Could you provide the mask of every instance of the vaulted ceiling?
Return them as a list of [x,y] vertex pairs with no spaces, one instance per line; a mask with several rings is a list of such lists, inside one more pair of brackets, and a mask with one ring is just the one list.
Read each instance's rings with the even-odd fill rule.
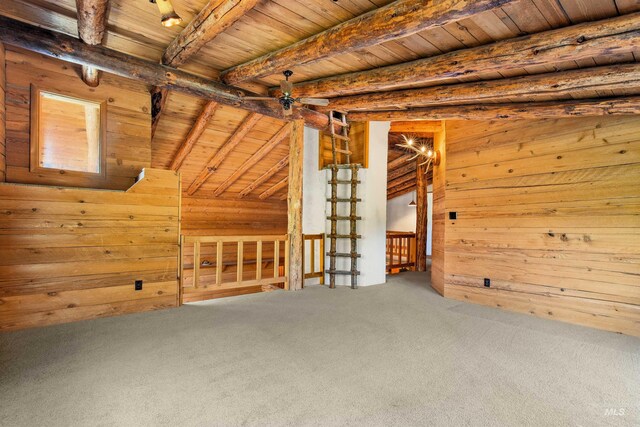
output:
[[[309,58],[286,65],[294,71],[293,82],[301,82],[348,74],[325,83],[303,84],[298,90],[303,94],[336,97],[333,103],[347,110],[391,110],[432,105],[481,104],[606,98],[640,94],[637,64],[640,60],[637,26],[632,22],[623,37],[630,43],[624,50],[592,48],[593,56],[582,54],[576,61],[559,56],[544,56],[544,45],[537,48],[545,59],[541,62],[514,61],[492,67],[489,72],[474,68],[474,59],[485,57],[483,64],[489,64],[488,53],[469,49],[499,41],[629,14],[640,11],[640,0],[515,0],[499,2],[503,6],[470,15],[462,19],[378,44],[360,47],[348,52],[319,59]],[[288,46],[378,8],[391,4],[393,0],[261,0],[244,2],[252,5],[235,21],[180,64],[181,69],[215,80],[227,70]],[[288,153],[286,139],[273,145],[256,163],[252,156],[285,126],[285,122],[266,116],[256,119],[238,144],[211,174],[210,162],[217,152],[250,117],[248,112],[225,106],[217,106],[210,119],[204,121],[202,134],[193,140],[180,167],[185,191],[204,176],[194,194],[214,195],[224,186],[223,196],[237,197],[253,182],[260,182],[246,197],[258,197],[278,185],[271,197],[282,197],[286,190],[281,184],[286,175],[284,167],[265,179],[264,175],[278,165]],[[111,0],[104,46],[159,63],[165,50],[195,16],[207,6],[214,8],[230,0],[173,0],[176,10],[185,20],[180,26],[166,28],[160,25],[158,8],[146,0]],[[153,166],[170,167],[206,107],[205,100],[171,91],[155,129],[153,143]],[[0,14],[70,35],[78,36],[75,0],[3,0],[0,4]],[[398,92],[394,97],[360,95],[379,90],[381,86],[356,87],[354,82],[367,82],[371,75],[349,75],[356,72],[415,61],[422,58],[444,58],[442,63],[461,72],[423,75],[417,84],[411,73],[413,65],[402,68],[387,69],[386,73],[396,73],[400,82],[393,89],[424,87],[423,92]],[[266,94],[281,78],[279,69],[247,80],[232,82],[235,86]],[[604,79],[581,85],[584,75],[561,72],[589,68],[588,75],[594,68]],[[512,55],[524,53],[521,45],[508,45]],[[549,78],[562,80],[561,85],[549,86]],[[460,52],[451,57],[441,57],[448,52]],[[640,15],[631,15],[631,21],[637,21]],[[432,6],[433,2],[425,1],[423,7]],[[579,45],[586,40],[570,41]],[[607,68],[612,63],[621,68]]]

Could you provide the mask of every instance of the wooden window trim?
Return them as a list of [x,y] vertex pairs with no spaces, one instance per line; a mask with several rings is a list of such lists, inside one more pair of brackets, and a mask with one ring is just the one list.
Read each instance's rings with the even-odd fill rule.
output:
[[[90,178],[105,181],[107,176],[106,172],[107,166],[106,157],[107,159],[107,140],[106,136],[107,120],[107,104],[106,100],[100,99],[92,99],[84,95],[78,96],[66,93],[62,93],[58,90],[37,86],[31,83],[30,98],[30,133],[29,137],[30,147],[30,171],[45,176],[49,175]],[[40,126],[40,93],[46,92],[58,95],[62,97],[80,100],[97,104],[100,106],[99,161],[99,173],[68,170],[56,168],[48,168],[40,166],[39,161],[39,156],[41,143]]]

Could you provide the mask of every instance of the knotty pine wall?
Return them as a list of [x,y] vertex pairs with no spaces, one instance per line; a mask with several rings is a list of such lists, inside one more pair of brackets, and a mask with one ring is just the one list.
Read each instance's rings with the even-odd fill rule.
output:
[[[245,199],[230,196],[225,197],[188,196],[183,192],[181,231],[183,235],[227,236],[240,235],[283,235],[287,233],[287,202],[276,199],[260,200],[255,198]],[[201,287],[197,296],[193,289],[193,247],[189,245],[183,249],[185,267],[184,274],[184,285],[189,291],[188,301],[192,301],[238,295],[262,291],[261,286],[246,286],[234,288],[216,289],[215,285],[211,287]],[[237,259],[237,244],[225,243],[223,259],[225,266],[223,270],[223,281],[228,282],[234,281],[237,270],[235,263]],[[244,260],[248,263],[243,266],[243,280],[254,279],[257,267],[255,263],[256,255],[256,243],[244,243]],[[201,285],[208,286],[215,284],[215,268],[201,268]],[[216,245],[201,245],[201,259],[216,262]],[[273,260],[274,250],[273,243],[264,242],[263,247],[263,260]],[[273,274],[273,264],[269,262],[262,265],[263,278]],[[280,265],[284,265],[284,247],[281,243],[280,252]]]
[[0,42],[0,182],[5,181],[6,163],[6,156],[5,158],[6,148],[5,142],[6,134],[6,123],[5,92],[6,88],[5,55],[5,50],[4,45]]
[[[178,306],[179,178],[173,171],[146,169],[142,178],[127,191],[94,190],[4,183],[0,185],[0,330],[10,330]],[[134,280],[143,280],[143,290],[135,291]]]
[[[130,187],[142,169],[151,166],[151,141],[150,98],[148,89],[144,84],[105,73],[101,73],[100,85],[96,88],[91,88],[84,84],[79,76],[80,67],[64,62],[14,48],[6,48],[6,102],[7,132],[6,155],[6,180],[10,182],[124,190]],[[34,173],[29,171],[30,139],[30,92],[32,83],[42,89],[70,96],[107,102],[107,140],[106,179],[79,177]]]
[[[480,122],[447,122],[445,172],[441,171],[436,187],[446,180],[446,195],[435,199],[444,203],[445,209],[437,214],[445,228],[434,233],[442,237],[445,244],[445,256],[437,261],[434,250],[435,269],[443,267],[445,296],[451,298],[632,335],[640,336],[640,117],[608,117],[553,120]],[[450,221],[444,212],[456,211],[459,219]],[[491,279],[491,288],[483,287],[484,277]]]

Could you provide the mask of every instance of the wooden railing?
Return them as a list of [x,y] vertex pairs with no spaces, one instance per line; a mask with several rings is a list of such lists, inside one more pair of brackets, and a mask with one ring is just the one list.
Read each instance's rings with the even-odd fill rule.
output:
[[[325,255],[324,248],[325,234],[305,234],[304,237],[303,256],[304,264],[303,269],[304,275],[304,279],[320,277],[320,284],[324,284],[324,263]],[[316,263],[316,246],[318,246],[318,253],[320,254],[318,263]],[[307,272],[307,262],[306,255],[309,254],[309,272]],[[318,264],[318,268],[316,270],[316,264]]]
[[415,269],[416,251],[416,238],[415,233],[405,232],[387,231],[386,236],[386,271],[389,273],[397,272],[401,269]]
[[[284,283],[284,289],[288,289],[288,278],[289,248],[287,235],[264,235],[260,236],[182,236],[181,275],[182,288],[188,287],[196,290],[203,288],[210,290],[215,289],[277,284]],[[252,247],[250,258],[245,258],[245,244],[255,244],[255,254]],[[215,270],[215,280],[209,274],[204,284],[202,278],[202,272]],[[273,274],[264,275],[264,265],[273,264]],[[226,268],[235,265],[236,269],[235,275],[223,274]],[[263,250],[267,243],[272,249],[267,259],[263,256]],[[211,257],[215,253],[215,261],[206,259],[202,255],[205,248]],[[237,247],[235,253],[227,251],[225,254],[225,246]],[[187,280],[185,271],[192,270],[191,280]],[[255,267],[255,272],[245,270],[245,266]],[[193,251],[192,256],[186,254],[187,248],[191,249],[191,244]],[[284,257],[280,256],[284,251]]]

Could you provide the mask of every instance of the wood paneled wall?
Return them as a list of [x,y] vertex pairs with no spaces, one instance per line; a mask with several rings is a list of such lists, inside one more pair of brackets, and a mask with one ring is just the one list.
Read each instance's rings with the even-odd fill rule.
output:
[[5,50],[4,45],[0,42],[0,182],[5,181],[6,165],[6,156],[5,158],[6,148],[5,142],[6,136],[6,110],[5,103],[6,95],[6,82],[5,59]]
[[[457,221],[445,220],[444,295],[448,297],[632,335],[640,336],[640,117],[609,117],[553,120],[482,122],[447,122],[446,191],[445,212],[457,211]],[[490,287],[484,287],[484,278],[491,279]]]
[[[172,171],[145,169],[140,180],[127,191],[95,190],[0,183],[0,330],[17,329],[177,306],[178,299],[179,177]],[[143,290],[135,291],[135,280],[143,280]]]
[[[233,198],[189,197],[183,194],[182,203],[181,234],[188,235],[229,236],[234,235],[281,235],[287,233],[287,202],[278,200],[239,199]],[[202,299],[209,299],[258,292],[263,289],[259,286],[217,289],[213,288],[201,288]],[[225,264],[223,273],[225,281],[236,273],[237,246],[233,244],[225,244],[223,260]],[[250,263],[244,266],[244,279],[255,278],[256,264],[250,262],[256,259],[256,243],[244,245],[244,258]],[[188,246],[184,248],[183,259],[185,266],[184,286],[191,287],[193,278],[193,248]],[[215,247],[204,246],[201,250],[201,260],[215,260]],[[265,243],[263,249],[263,258],[269,261],[273,259],[273,243]],[[216,270],[204,268],[201,272],[205,285],[210,282],[208,276]],[[262,265],[264,277],[273,269],[273,263],[269,262]],[[284,247],[280,247],[280,265],[284,264]],[[197,296],[191,291],[190,300],[196,300]]]
[[[99,86],[92,88],[84,84],[79,76],[80,68],[74,65],[32,53],[8,48],[6,52],[7,98],[7,142],[6,153],[8,182],[114,189],[125,190],[130,187],[142,169],[151,166],[151,136],[150,97],[146,86],[137,82],[104,73]],[[44,89],[65,95],[107,102],[107,116],[106,179],[32,173],[29,168],[30,130],[30,92],[32,84]]]
[[260,235],[283,234],[287,233],[287,202],[279,200],[269,200],[226,198],[200,197],[189,197],[183,194],[182,203],[182,235],[210,235],[214,236],[229,235]]

